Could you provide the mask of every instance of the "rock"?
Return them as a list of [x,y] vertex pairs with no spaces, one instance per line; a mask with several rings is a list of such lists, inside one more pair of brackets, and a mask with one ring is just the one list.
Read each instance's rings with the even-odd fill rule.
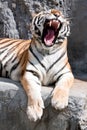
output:
[[[76,76],[77,77],[81,79],[85,79],[87,82],[87,52],[86,54],[87,50],[86,52],[87,48],[87,31],[85,27],[86,27],[87,23],[87,18],[86,20],[87,14],[87,0],[84,0],[84,2],[81,0],[72,0],[70,1],[71,5],[70,7],[71,9],[70,13],[71,12],[69,15],[69,19],[72,19],[70,20],[71,22],[71,33],[68,46],[69,47],[68,51],[69,55],[69,59],[72,66],[72,69],[74,73]],[[86,49],[83,49],[84,48]]]
[[20,84],[8,79],[0,78],[0,129],[7,130],[48,130],[86,130],[87,126],[87,82],[79,80],[76,79],[74,84],[70,91],[69,103],[68,107],[61,111],[57,111],[51,107],[50,103],[51,95],[53,88],[54,87],[42,87],[42,96],[45,103],[45,107],[44,112],[42,119],[34,123],[29,121],[26,114],[27,98],[26,94]]
[[15,22],[13,14],[10,8],[8,8],[8,6],[7,2],[3,3],[0,2],[0,37],[6,37],[15,38],[19,38],[19,34],[17,29],[16,26],[16,22]]

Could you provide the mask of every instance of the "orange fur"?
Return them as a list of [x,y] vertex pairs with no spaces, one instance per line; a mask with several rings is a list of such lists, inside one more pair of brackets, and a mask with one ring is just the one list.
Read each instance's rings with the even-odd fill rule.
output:
[[[10,66],[7,64],[11,63],[11,62],[16,60],[18,62],[19,60],[19,67],[20,67],[17,74],[18,75],[18,80],[20,80],[19,77],[23,75],[26,69],[26,65],[29,58],[28,55],[29,55],[28,53],[29,47],[31,43],[31,40],[16,39],[4,38],[0,38],[0,54],[1,52],[0,56],[0,60],[3,66]],[[14,79],[13,77],[12,79]]]
[[9,53],[11,53],[9,54],[14,53],[14,55],[20,56],[19,55],[23,53],[24,53],[25,50],[28,50],[31,42],[31,40],[15,39],[5,38],[0,38],[0,49],[4,48],[6,48],[4,49],[9,48]]
[[25,72],[26,68],[27,62],[29,58],[28,50],[25,50],[23,53],[18,56],[20,62],[21,70],[21,76],[23,76]]

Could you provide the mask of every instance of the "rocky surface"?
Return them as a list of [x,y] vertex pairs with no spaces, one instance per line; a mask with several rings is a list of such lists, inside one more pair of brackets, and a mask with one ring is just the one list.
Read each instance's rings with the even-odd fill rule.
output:
[[3,130],[87,130],[87,82],[86,82],[79,80],[75,80],[75,82],[72,88],[71,89],[69,99],[69,104],[67,108],[61,111],[57,111],[51,107],[50,102],[51,97],[51,93],[53,89],[52,87],[42,87],[42,96],[45,103],[45,107],[44,112],[42,119],[34,123],[35,122],[30,122],[27,117],[26,112],[27,98],[25,93],[22,87],[19,83],[14,82],[11,80],[0,78],[0,129]]

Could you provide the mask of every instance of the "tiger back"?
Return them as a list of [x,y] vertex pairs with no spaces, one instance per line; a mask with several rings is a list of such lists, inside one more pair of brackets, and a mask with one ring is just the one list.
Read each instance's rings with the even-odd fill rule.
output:
[[0,38],[0,77],[7,77],[17,81],[21,80],[20,79],[21,75],[23,75],[25,71],[26,65],[28,58],[28,51],[30,44],[31,40],[14,39],[6,38]]

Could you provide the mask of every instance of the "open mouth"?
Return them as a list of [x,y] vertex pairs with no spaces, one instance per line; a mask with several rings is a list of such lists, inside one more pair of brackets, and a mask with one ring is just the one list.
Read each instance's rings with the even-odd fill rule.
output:
[[55,42],[59,32],[61,24],[60,21],[56,20],[49,20],[45,22],[44,27],[43,33],[42,40],[45,45],[49,47],[53,45]]

